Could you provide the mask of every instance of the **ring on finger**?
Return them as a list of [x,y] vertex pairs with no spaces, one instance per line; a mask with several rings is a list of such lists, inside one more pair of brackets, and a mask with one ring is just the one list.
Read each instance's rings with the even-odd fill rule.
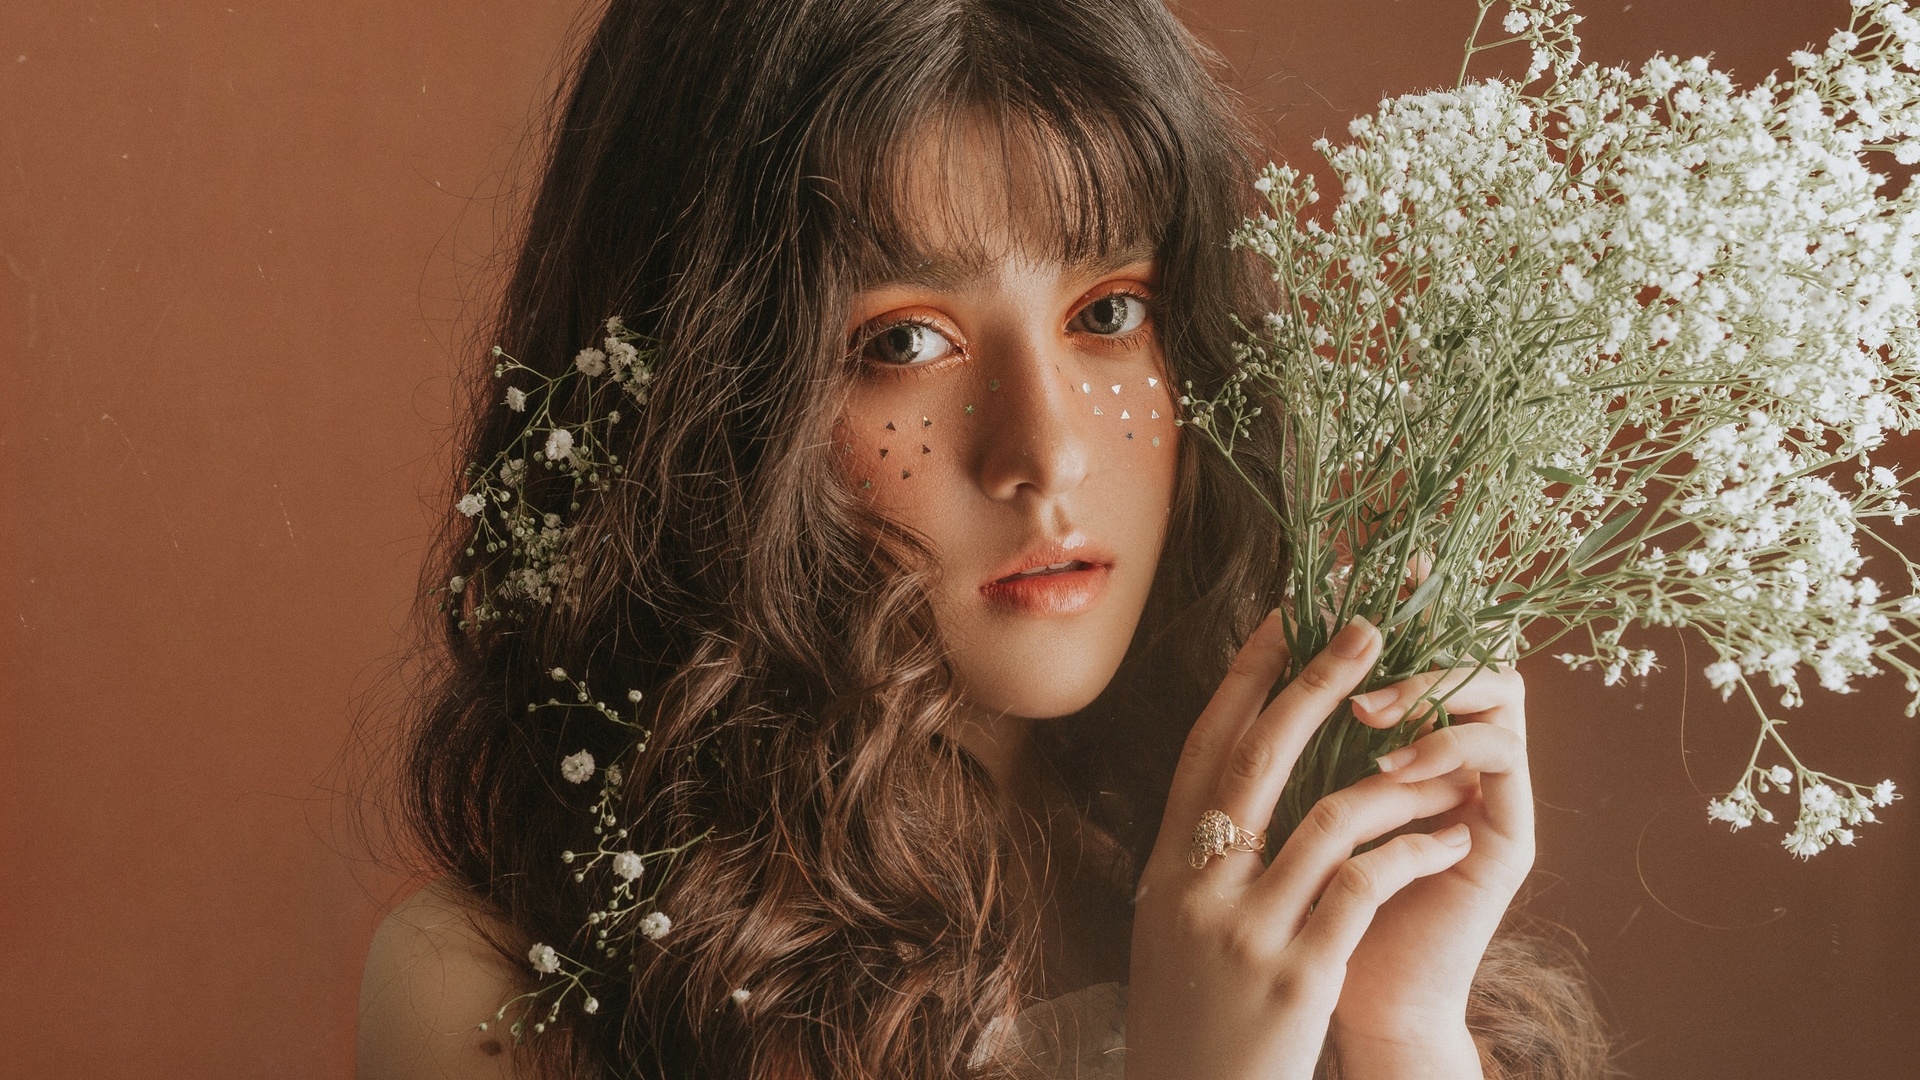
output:
[[1239,827],[1227,814],[1219,810],[1208,810],[1200,818],[1193,833],[1189,857],[1189,864],[1196,869],[1203,868],[1212,857],[1231,851],[1261,852],[1265,847],[1265,836]]

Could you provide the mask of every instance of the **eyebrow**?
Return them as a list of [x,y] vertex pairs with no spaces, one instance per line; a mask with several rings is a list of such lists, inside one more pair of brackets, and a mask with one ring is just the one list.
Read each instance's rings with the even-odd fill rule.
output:
[[[861,284],[862,290],[891,286],[909,286],[933,289],[954,289],[976,280],[984,274],[991,260],[981,254],[961,255],[939,253],[889,268]],[[1068,262],[1064,266],[1069,272],[1090,277],[1103,275],[1130,265],[1154,260],[1158,252],[1153,244],[1135,242],[1102,255],[1091,255]]]

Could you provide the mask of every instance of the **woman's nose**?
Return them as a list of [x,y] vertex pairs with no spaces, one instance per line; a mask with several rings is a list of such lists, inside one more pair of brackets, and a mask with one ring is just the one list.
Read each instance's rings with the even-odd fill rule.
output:
[[993,343],[996,353],[985,366],[989,380],[977,454],[980,486],[990,498],[1013,501],[1023,494],[1046,499],[1075,489],[1085,478],[1089,466],[1084,421],[1074,410],[1093,408],[1069,378],[1071,364],[1064,345],[1052,343],[1043,332],[1021,334]]

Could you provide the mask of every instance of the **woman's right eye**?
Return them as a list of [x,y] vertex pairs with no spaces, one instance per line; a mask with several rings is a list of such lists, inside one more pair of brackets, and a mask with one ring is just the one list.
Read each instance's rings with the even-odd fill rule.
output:
[[868,338],[860,353],[863,358],[885,365],[901,367],[923,365],[943,358],[957,351],[953,341],[931,326],[915,322],[900,322],[882,330]]

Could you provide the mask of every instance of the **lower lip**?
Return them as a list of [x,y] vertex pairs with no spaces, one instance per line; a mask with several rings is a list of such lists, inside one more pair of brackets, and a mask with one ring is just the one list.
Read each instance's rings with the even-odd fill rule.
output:
[[1095,604],[1106,587],[1109,568],[1104,565],[1095,565],[1087,568],[998,581],[981,587],[981,593],[994,605],[1018,614],[1037,615],[1060,615],[1077,613],[1088,609]]

